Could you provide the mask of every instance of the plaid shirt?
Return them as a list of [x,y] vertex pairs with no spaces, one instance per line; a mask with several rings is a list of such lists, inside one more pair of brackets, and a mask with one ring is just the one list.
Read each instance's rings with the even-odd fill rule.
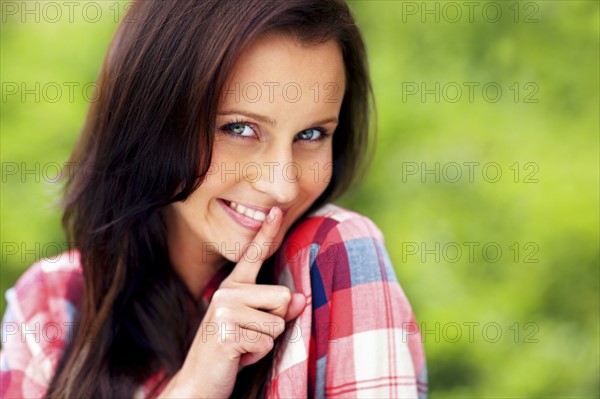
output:
[[[266,392],[267,397],[280,398],[319,397],[422,398],[427,396],[427,372],[420,333],[409,303],[398,283],[379,230],[368,218],[334,205],[326,205],[315,212],[290,233],[279,252],[275,268],[275,281],[307,296],[307,306],[278,339],[274,348],[274,362]],[[0,397],[40,397],[44,395],[66,342],[70,337],[74,320],[83,292],[83,278],[77,252],[68,252],[54,259],[45,259],[33,265],[6,294],[8,304],[2,324],[2,351],[0,355]],[[212,280],[202,296],[207,304],[226,274],[220,272]],[[136,393],[135,397],[145,397],[161,376],[154,375]]]

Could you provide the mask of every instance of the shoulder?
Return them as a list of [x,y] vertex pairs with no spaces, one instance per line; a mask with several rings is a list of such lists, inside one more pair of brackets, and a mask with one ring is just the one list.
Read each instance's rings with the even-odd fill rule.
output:
[[[417,390],[423,389],[426,378],[425,360],[418,330],[410,303],[398,281],[396,273],[384,244],[383,234],[373,221],[363,215],[335,205],[327,205],[320,208],[301,221],[290,235],[286,248],[286,261],[289,268],[287,281],[293,281],[295,289],[303,291],[311,305],[311,386],[309,390],[316,396],[336,396],[344,393],[357,392],[366,397],[417,397]],[[363,364],[370,364],[369,370],[364,369]],[[376,379],[380,385],[371,385]]]
[[30,266],[21,276],[17,281],[14,288],[18,290],[26,288],[32,285],[43,285],[49,288],[60,289],[65,289],[69,287],[73,279],[80,280],[83,276],[80,261],[80,256],[78,250],[68,251],[52,257],[42,258]]
[[[323,397],[343,395],[357,397],[416,397],[425,389],[426,379],[425,359],[412,308],[400,285],[385,246],[382,232],[369,218],[356,212],[328,203],[300,220],[289,233],[282,247],[282,257],[276,270],[277,281],[306,296],[308,305],[296,321],[300,331],[310,331],[310,337],[302,340],[304,347],[291,349],[287,343],[282,345],[276,356],[277,369],[286,373],[294,374],[293,360],[301,354],[308,363],[308,396]],[[278,389],[284,390],[288,387],[278,383]],[[287,390],[285,396],[293,396]]]
[[35,263],[26,270],[17,281],[14,286],[7,291],[6,296],[8,305],[16,318],[25,321],[39,318],[41,314],[45,313],[54,320],[67,321],[72,319],[75,308],[79,305],[83,292],[83,277],[78,251],[72,251],[63,253],[52,258],[45,258]]
[[35,263],[25,271],[12,288],[6,292],[7,306],[2,322],[2,350],[0,354],[0,397],[39,397],[43,395],[52,376],[65,344],[70,337],[83,293],[83,279],[78,252],[67,252],[52,258],[43,259]]

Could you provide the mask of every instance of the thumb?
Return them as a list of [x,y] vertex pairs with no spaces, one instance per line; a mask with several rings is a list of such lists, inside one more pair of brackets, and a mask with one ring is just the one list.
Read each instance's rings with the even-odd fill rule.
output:
[[293,293],[288,308],[285,318],[284,317],[285,321],[289,321],[294,319],[300,315],[306,306],[306,298],[303,294],[299,293]]

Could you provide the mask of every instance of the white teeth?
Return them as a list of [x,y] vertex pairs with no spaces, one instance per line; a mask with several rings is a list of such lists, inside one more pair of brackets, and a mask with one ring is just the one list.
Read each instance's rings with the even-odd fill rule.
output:
[[229,205],[229,207],[236,211],[238,213],[244,215],[257,221],[262,222],[266,219],[266,214],[261,211],[251,209],[244,206],[231,201]]

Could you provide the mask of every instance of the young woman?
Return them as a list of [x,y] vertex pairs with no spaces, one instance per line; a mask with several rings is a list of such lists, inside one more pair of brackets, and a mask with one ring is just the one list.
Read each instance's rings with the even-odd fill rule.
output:
[[[178,397],[423,397],[426,392],[426,371],[419,333],[410,307],[396,279],[379,231],[368,218],[327,203],[343,194],[360,175],[368,156],[369,138],[370,87],[362,38],[346,4],[339,0],[248,0],[240,1],[136,1],[116,32],[98,81],[98,101],[92,106],[71,160],[78,166],[66,186],[64,228],[74,244],[73,250],[52,261],[35,263],[6,295],[8,299],[2,353],[1,393],[3,397]],[[27,332],[39,327],[40,337]]]

